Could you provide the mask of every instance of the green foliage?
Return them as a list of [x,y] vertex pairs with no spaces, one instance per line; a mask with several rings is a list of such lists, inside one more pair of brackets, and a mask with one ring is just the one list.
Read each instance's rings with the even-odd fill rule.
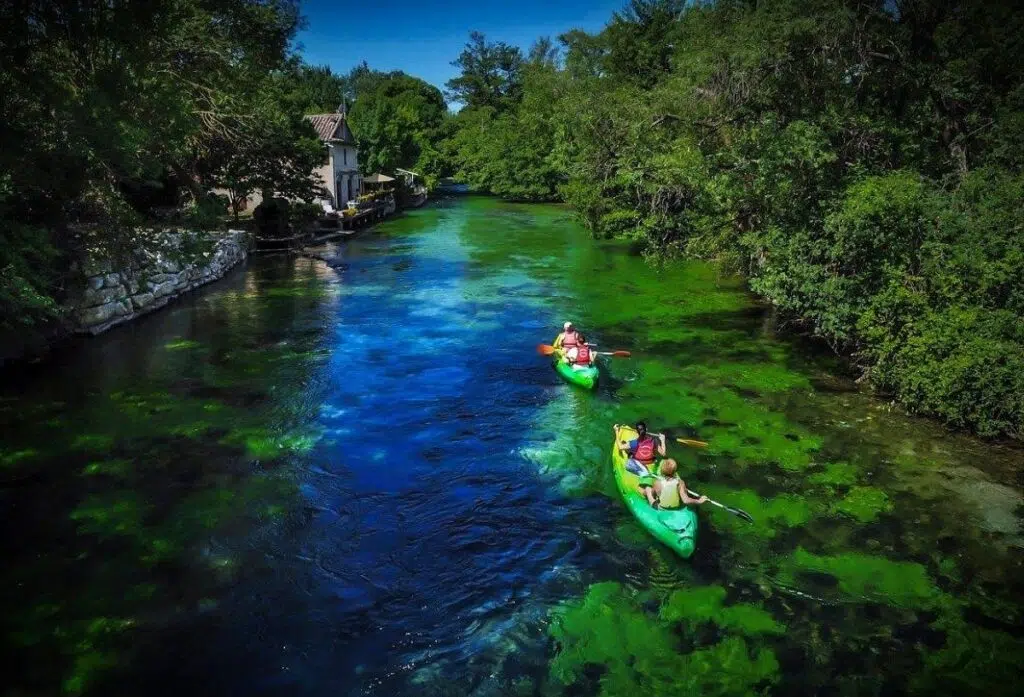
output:
[[446,83],[450,99],[463,104],[471,109],[488,108],[500,111],[518,102],[521,87],[520,83],[523,58],[520,50],[503,42],[489,43],[483,33],[473,31],[461,55],[451,64],[461,70],[461,74]]
[[351,113],[351,123],[359,141],[361,166],[365,172],[393,172],[397,168],[404,168],[435,177],[446,173],[437,161],[436,143],[440,140],[447,113],[444,97],[438,89],[419,79],[398,71],[389,73],[374,73],[363,78],[364,88],[359,94]]
[[909,3],[895,11],[878,3],[781,0],[769,3],[686,3],[675,0],[633,0],[596,35],[573,30],[560,38],[561,52],[545,42],[514,70],[501,72],[496,55],[515,52],[475,34],[457,65],[464,72],[454,82],[467,106],[453,122],[454,133],[443,144],[461,178],[477,189],[512,199],[563,198],[597,237],[622,237],[639,243],[655,262],[668,256],[713,257],[748,275],[750,287],[861,366],[872,385],[914,410],[987,435],[1024,433],[1024,206],[1024,162],[1017,144],[1024,130],[1023,16],[1010,2]]

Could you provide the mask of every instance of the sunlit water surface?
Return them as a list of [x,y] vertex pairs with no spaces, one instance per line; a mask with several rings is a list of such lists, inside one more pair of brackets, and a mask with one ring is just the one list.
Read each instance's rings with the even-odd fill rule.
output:
[[[255,258],[228,278],[135,324],[67,348],[43,364],[4,375],[0,499],[3,509],[2,609],[6,660],[3,695],[534,695],[953,694],[1017,694],[1016,671],[1022,660],[1022,451],[945,432],[858,392],[831,361],[776,335],[768,311],[742,291],[742,283],[702,264],[653,269],[620,245],[591,241],[563,209],[470,198],[438,202],[318,254],[325,258]],[[705,506],[697,554],[686,563],[652,542],[620,504],[609,467],[612,423],[643,417],[672,435],[710,441],[708,451],[672,447],[690,486],[752,513],[753,526]],[[628,348],[634,357],[603,362],[600,387],[591,394],[563,384],[534,347],[550,340],[563,320],[573,319],[605,350]]]

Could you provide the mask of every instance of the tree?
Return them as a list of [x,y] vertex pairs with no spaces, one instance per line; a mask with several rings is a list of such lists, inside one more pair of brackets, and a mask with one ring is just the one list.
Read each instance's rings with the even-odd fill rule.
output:
[[440,91],[422,80],[397,71],[391,73],[362,76],[359,81],[360,92],[351,113],[351,122],[359,144],[362,165],[365,170],[390,172],[399,167],[421,172],[433,178],[443,173],[435,170],[436,159],[432,153],[447,113],[447,107]]
[[521,95],[521,70],[523,58],[520,50],[503,42],[491,43],[487,42],[484,34],[474,31],[459,57],[451,64],[460,69],[461,75],[446,82],[449,100],[460,102],[470,109],[488,107],[500,112],[515,106]]

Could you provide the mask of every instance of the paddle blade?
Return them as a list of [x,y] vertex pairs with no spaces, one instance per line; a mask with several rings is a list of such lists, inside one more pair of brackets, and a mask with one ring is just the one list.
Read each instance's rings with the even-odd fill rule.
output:
[[697,440],[677,438],[676,437],[676,441],[680,443],[691,447],[702,448],[706,448],[710,445],[706,442]]
[[750,523],[754,523],[754,519],[747,512],[740,509],[730,507],[726,507],[727,511],[746,521]]
[[622,357],[626,358],[631,357],[631,353],[628,351],[622,350],[612,351],[611,355],[615,357]]
[[556,350],[553,346],[549,345],[541,344],[537,346],[537,352],[541,355],[549,356],[554,354]]

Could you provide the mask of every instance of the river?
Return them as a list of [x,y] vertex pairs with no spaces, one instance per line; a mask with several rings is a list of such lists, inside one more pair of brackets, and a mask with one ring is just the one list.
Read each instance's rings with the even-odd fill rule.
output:
[[[564,209],[463,198],[439,201],[323,251],[329,259],[265,257],[142,321],[63,349],[44,363],[3,375],[1,478],[5,695],[580,695],[775,695],[1016,694],[1015,673],[1024,658],[1023,451],[948,432],[862,393],[828,356],[775,332],[770,311],[744,292],[742,282],[704,264],[648,265],[621,243],[591,241]],[[651,540],[621,504],[610,471],[611,425],[640,417],[676,436],[707,440],[708,450],[671,447],[689,486],[753,514],[752,525],[705,505],[696,556],[685,562]],[[594,393],[564,385],[535,347],[552,339],[563,320],[572,319],[604,350],[629,349],[633,357],[606,361]]]

